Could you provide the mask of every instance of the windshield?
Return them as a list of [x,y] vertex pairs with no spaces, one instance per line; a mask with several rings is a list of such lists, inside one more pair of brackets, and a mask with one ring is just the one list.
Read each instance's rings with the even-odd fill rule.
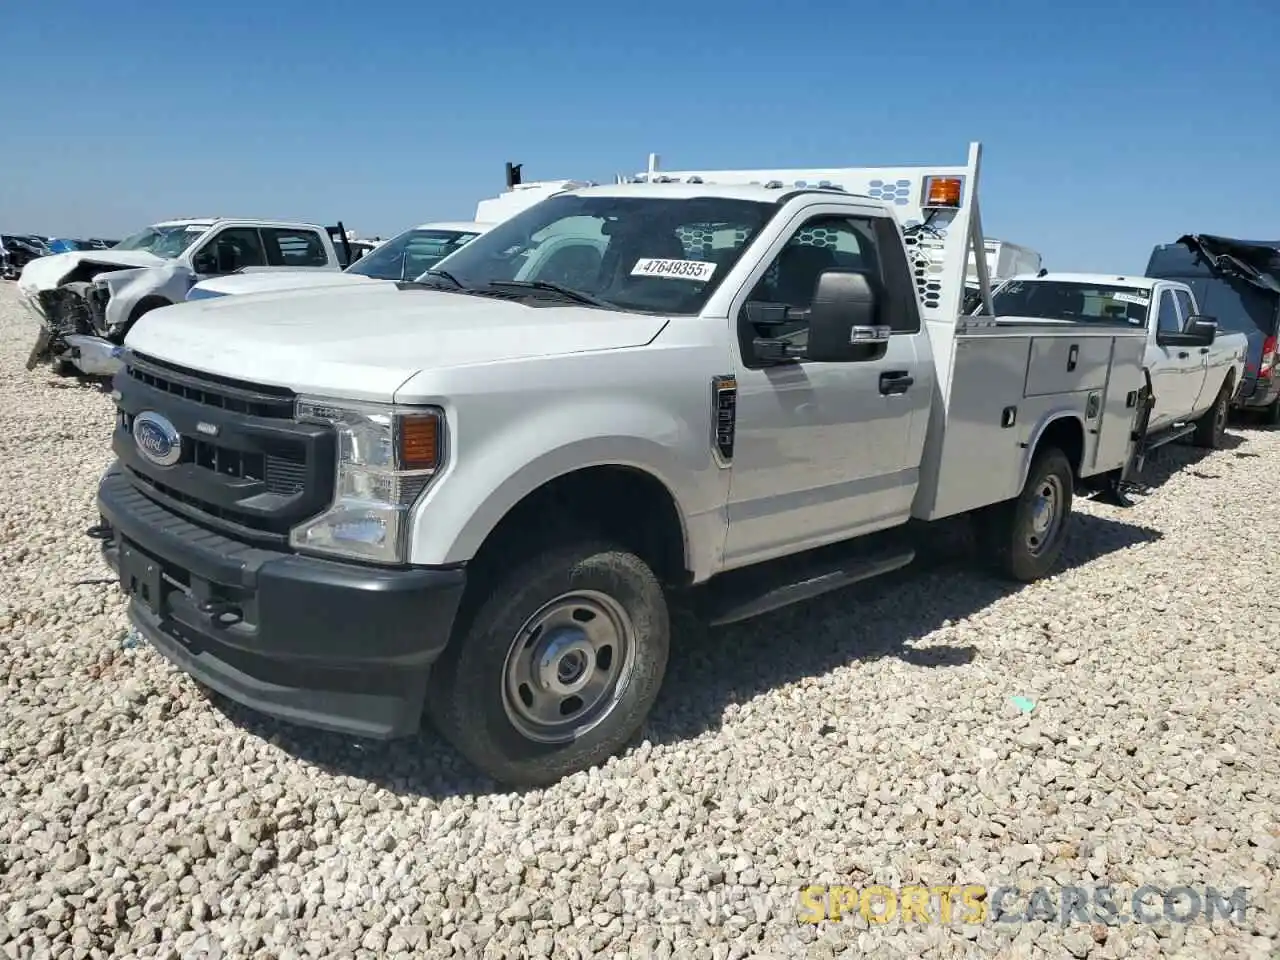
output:
[[172,226],[151,226],[121,241],[112,249],[123,250],[136,250],[148,252],[160,257],[171,258],[179,256],[209,229],[206,225],[176,225]]
[[1021,317],[1079,322],[1146,324],[1151,292],[1140,288],[1047,280],[1025,281],[1015,280],[1004,285],[992,298],[995,317]]
[[463,288],[515,292],[527,284],[550,284],[606,306],[631,311],[695,315],[762,226],[777,209],[773,204],[720,197],[672,198],[567,194],[551,197],[525,210],[468,244],[441,265]]
[[395,237],[361,257],[346,272],[378,279],[403,280],[415,278],[480,234],[475,231],[432,229],[413,229]]

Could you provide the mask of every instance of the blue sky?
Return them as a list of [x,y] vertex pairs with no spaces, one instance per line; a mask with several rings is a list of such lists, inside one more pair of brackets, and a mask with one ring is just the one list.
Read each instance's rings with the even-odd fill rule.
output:
[[1023,2],[766,3],[749,0],[668,5],[591,3],[323,3],[282,0],[118,4],[62,0],[7,3],[0,19],[0,58],[7,82],[0,147],[0,230],[115,238],[157,219],[191,215],[272,216],[345,223],[365,234],[389,235],[420,221],[473,217],[476,201],[501,192],[504,160],[523,162],[525,179],[606,178],[642,170],[651,151],[669,168],[960,163],[970,139],[984,142],[983,208],[986,233],[1038,248],[1051,269],[1140,272],[1153,245],[1193,231],[1260,239],[1280,238],[1280,47],[1280,4],[1276,0]]

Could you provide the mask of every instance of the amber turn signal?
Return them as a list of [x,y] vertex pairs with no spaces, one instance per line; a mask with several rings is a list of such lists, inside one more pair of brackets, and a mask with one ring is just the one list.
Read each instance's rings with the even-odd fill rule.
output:
[[398,470],[433,470],[438,467],[440,456],[439,442],[440,434],[437,414],[410,414],[398,418]]

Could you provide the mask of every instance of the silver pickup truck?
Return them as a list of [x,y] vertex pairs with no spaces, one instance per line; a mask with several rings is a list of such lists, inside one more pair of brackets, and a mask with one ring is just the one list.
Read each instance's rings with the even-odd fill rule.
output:
[[[930,521],[970,513],[985,560],[1004,576],[1028,582],[1052,571],[1069,533],[1073,493],[1105,486],[1128,465],[1144,407],[1143,330],[1124,324],[1050,324],[960,316],[969,250],[983,250],[977,198],[980,146],[960,166],[660,173],[653,170],[619,184],[566,190],[525,210],[448,256],[418,280],[191,301],[137,322],[116,380],[115,462],[100,482],[98,538],[130,599],[130,621],[155,647],[213,689],[279,718],[379,739],[417,732],[424,713],[478,767],[504,784],[545,783],[603,761],[633,737],[653,703],[667,666],[673,606],[690,605],[714,624],[736,621],[910,564]],[[985,257],[978,257],[980,283],[989,302]]]

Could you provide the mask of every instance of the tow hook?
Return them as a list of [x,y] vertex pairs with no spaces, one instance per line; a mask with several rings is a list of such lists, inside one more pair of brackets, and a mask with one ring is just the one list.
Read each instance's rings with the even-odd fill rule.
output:
[[209,617],[217,626],[230,627],[243,622],[243,614],[241,608],[227,601],[211,599],[199,604],[197,608],[199,612]]
[[106,541],[112,539],[114,533],[111,527],[103,522],[90,527],[85,531],[85,535],[91,539],[101,541]]

